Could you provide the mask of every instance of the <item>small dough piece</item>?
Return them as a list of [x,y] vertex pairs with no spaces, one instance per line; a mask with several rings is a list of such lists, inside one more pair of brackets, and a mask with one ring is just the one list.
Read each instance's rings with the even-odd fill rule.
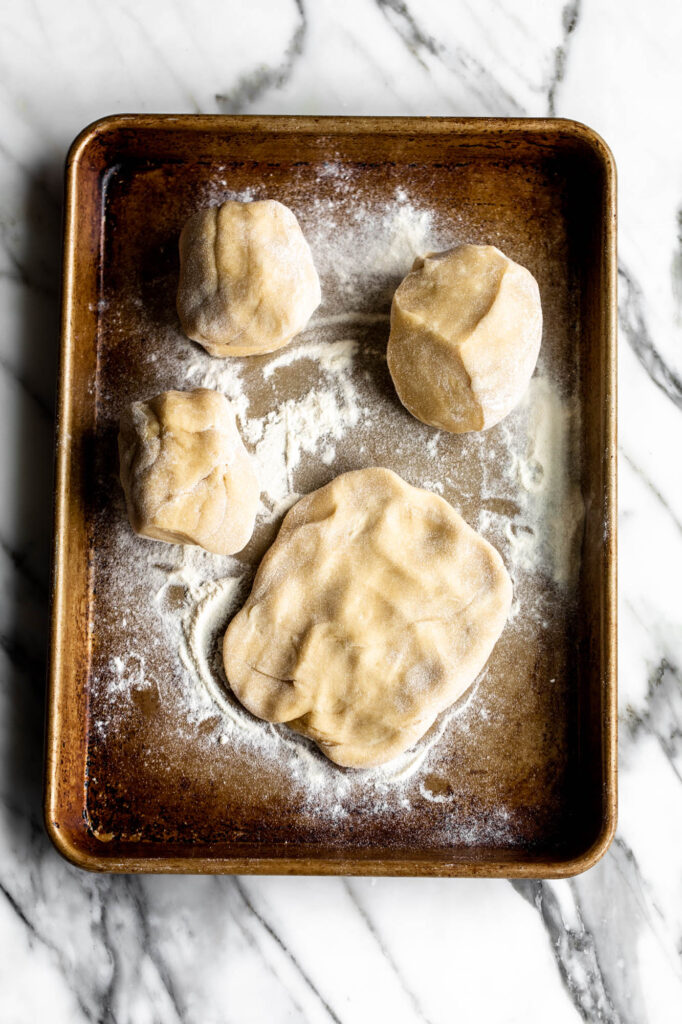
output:
[[227,555],[241,551],[252,535],[261,490],[252,461],[241,440],[229,402],[223,394],[207,389],[197,389],[189,392],[167,391],[145,402],[134,402],[123,414],[120,425],[119,442],[120,473],[131,525],[138,534],[166,542],[196,545],[216,554]]
[[341,474],[329,484],[301,499],[287,514],[275,542],[263,558],[247,602],[227,628],[223,648],[225,670],[232,692],[251,713],[270,722],[283,722],[314,741],[328,758],[341,766],[372,767],[392,759],[420,739],[441,712],[459,698],[483,668],[506,622],[513,588],[499,553],[461,518],[442,497],[409,485],[388,469],[370,468]]
[[245,203],[232,201],[197,212],[185,224],[180,237],[180,276],[176,308],[185,334],[200,344],[213,356],[241,356],[268,353],[285,345],[304,328],[321,299],[319,280],[308,245],[293,212],[277,201],[265,200]]
[[416,259],[412,269],[395,292],[391,313],[391,327],[387,355],[389,368],[401,403],[417,418],[429,425],[455,433],[486,429],[496,424],[518,404],[526,389],[536,364],[542,335],[542,314],[538,284],[529,271],[505,256],[497,247],[465,244],[441,253],[432,253]]

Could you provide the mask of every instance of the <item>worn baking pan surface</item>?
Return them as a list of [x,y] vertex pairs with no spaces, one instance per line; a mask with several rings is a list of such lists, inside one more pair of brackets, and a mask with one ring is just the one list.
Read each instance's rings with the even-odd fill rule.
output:
[[[589,130],[570,122],[449,119],[126,117],[101,121],[76,140],[67,167],[64,310],[58,435],[54,594],[46,775],[46,822],[57,848],[83,867],[107,870],[553,876],[585,869],[606,849],[615,825],[615,576],[614,171],[607,148]],[[247,594],[253,573],[291,501],[344,471],[371,465],[387,465],[411,483],[440,492],[500,550],[515,583],[513,614],[481,678],[412,752],[380,771],[352,771],[334,767],[305,740],[248,716],[229,696],[217,651],[226,624]],[[416,255],[464,241],[495,244],[537,276],[544,308],[543,347],[536,375],[520,408],[488,432],[459,436],[433,431],[410,416],[397,400],[384,362],[391,294]],[[166,389],[214,386],[233,399],[242,433],[259,466],[264,498],[254,537],[244,552],[231,560],[135,537],[128,526],[117,476],[116,428],[123,405]],[[233,198],[276,198],[294,209],[309,240],[322,279],[323,301],[306,333],[284,350],[259,358],[214,360],[181,334],[175,311],[178,231],[193,210]]]

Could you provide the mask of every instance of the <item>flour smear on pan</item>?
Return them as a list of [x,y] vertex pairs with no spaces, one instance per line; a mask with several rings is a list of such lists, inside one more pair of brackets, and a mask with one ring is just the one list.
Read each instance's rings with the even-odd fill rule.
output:
[[[443,436],[408,416],[386,383],[385,355],[391,294],[416,257],[458,243],[457,224],[439,232],[429,212],[410,202],[404,190],[396,190],[394,201],[377,207],[352,199],[352,185],[332,163],[320,173],[336,178],[338,201],[314,201],[303,225],[322,281],[323,302],[305,331],[284,349],[260,360],[257,392],[248,359],[213,359],[176,332],[159,339],[163,386],[215,388],[232,401],[240,432],[256,463],[262,489],[257,527],[275,529],[287,509],[307,490],[301,481],[307,476],[317,487],[344,470],[375,464],[376,451],[386,453],[385,464],[402,471],[389,457],[394,451],[409,469],[409,482],[443,494],[457,507],[458,467]],[[309,743],[286,728],[257,721],[231,697],[219,654],[226,625],[246,598],[255,567],[235,557],[226,559],[195,548],[159,544],[135,537],[121,513],[119,544],[122,558],[138,569],[136,582],[148,590],[147,614],[177,654],[177,675],[167,686],[164,698],[175,703],[189,733],[202,723],[201,742],[209,746],[240,745],[283,770],[314,805],[323,792],[326,815],[346,816],[357,784],[373,793],[377,811],[385,810],[387,797],[407,807],[413,800],[448,801],[425,787],[424,778],[438,763],[440,737],[448,729],[468,730],[490,713],[480,679],[415,748],[381,769],[342,773]],[[533,604],[534,581],[540,576],[561,591],[573,587],[583,519],[575,444],[579,434],[579,407],[544,371],[542,358],[522,404],[498,426],[494,451],[489,431],[462,439],[461,456],[481,466],[482,492],[477,521],[469,521],[500,550],[514,583],[516,596],[507,630],[522,616],[543,615]],[[111,661],[111,708],[145,683],[147,666],[139,652],[123,649]],[[505,838],[505,813],[503,807],[489,825],[489,839]],[[257,198],[224,190],[208,199]],[[267,407],[263,407],[262,388],[269,388]],[[339,216],[339,203],[345,203],[348,216]]]

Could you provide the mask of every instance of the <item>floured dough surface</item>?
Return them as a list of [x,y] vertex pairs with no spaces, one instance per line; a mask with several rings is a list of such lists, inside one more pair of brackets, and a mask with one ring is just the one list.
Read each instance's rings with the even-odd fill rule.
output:
[[286,516],[276,540],[261,562],[249,599],[227,628],[223,649],[225,670],[231,689],[244,706],[255,715],[270,722],[283,722],[316,742],[325,755],[341,766],[365,767],[381,765],[414,744],[430,727],[437,716],[469,687],[484,666],[504,626],[512,599],[512,584],[497,550],[467,525],[445,500],[430,492],[410,486],[389,469],[371,468],[346,473],[299,501]]
[[430,425],[456,433],[489,428],[506,416],[520,401],[532,376],[540,349],[542,329],[542,314],[538,284],[528,270],[508,258],[494,246],[462,245],[453,249],[417,258],[412,269],[395,292],[391,313],[391,329],[387,354],[389,368],[400,400],[415,417]]
[[245,202],[231,201],[199,211],[186,222],[180,237],[180,274],[177,309],[184,332],[214,356],[243,356],[270,352],[285,345],[306,326],[321,297],[319,280],[308,245],[293,212],[276,200]]
[[222,394],[205,388],[187,392],[167,391],[145,402],[134,402],[121,417],[119,440],[120,473],[131,525],[138,534],[165,542],[198,545],[213,553],[225,555],[240,551],[252,536],[260,492],[257,475],[239,434],[229,402]]

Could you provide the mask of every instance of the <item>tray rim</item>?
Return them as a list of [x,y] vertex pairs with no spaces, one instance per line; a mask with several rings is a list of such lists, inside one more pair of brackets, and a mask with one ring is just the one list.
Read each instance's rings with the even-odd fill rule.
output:
[[[153,114],[122,113],[101,117],[80,131],[69,149],[65,167],[60,345],[55,435],[55,486],[49,651],[46,705],[43,820],[48,835],[59,854],[79,868],[99,872],[242,874],[559,878],[572,876],[590,868],[606,853],[615,835],[617,820],[617,347],[616,164],[610,148],[595,130],[580,122],[562,118],[451,117],[390,116]],[[339,135],[352,129],[355,134],[389,133],[400,134],[476,133],[481,136],[554,133],[583,143],[594,153],[604,172],[603,200],[605,213],[602,234],[605,281],[604,293],[605,439],[607,454],[604,469],[605,550],[603,586],[604,640],[604,670],[601,684],[604,813],[597,839],[586,849],[565,859],[528,861],[502,860],[475,862],[418,857],[391,860],[311,857],[195,857],[183,854],[155,857],[106,855],[106,842],[95,855],[80,840],[68,837],[59,825],[59,758],[66,691],[64,668],[66,653],[61,635],[65,598],[66,539],[70,479],[69,444],[72,415],[72,354],[76,339],[72,318],[77,258],[79,173],[90,148],[102,137],[122,129],[176,129],[180,127],[208,132],[275,128],[278,132]]]

